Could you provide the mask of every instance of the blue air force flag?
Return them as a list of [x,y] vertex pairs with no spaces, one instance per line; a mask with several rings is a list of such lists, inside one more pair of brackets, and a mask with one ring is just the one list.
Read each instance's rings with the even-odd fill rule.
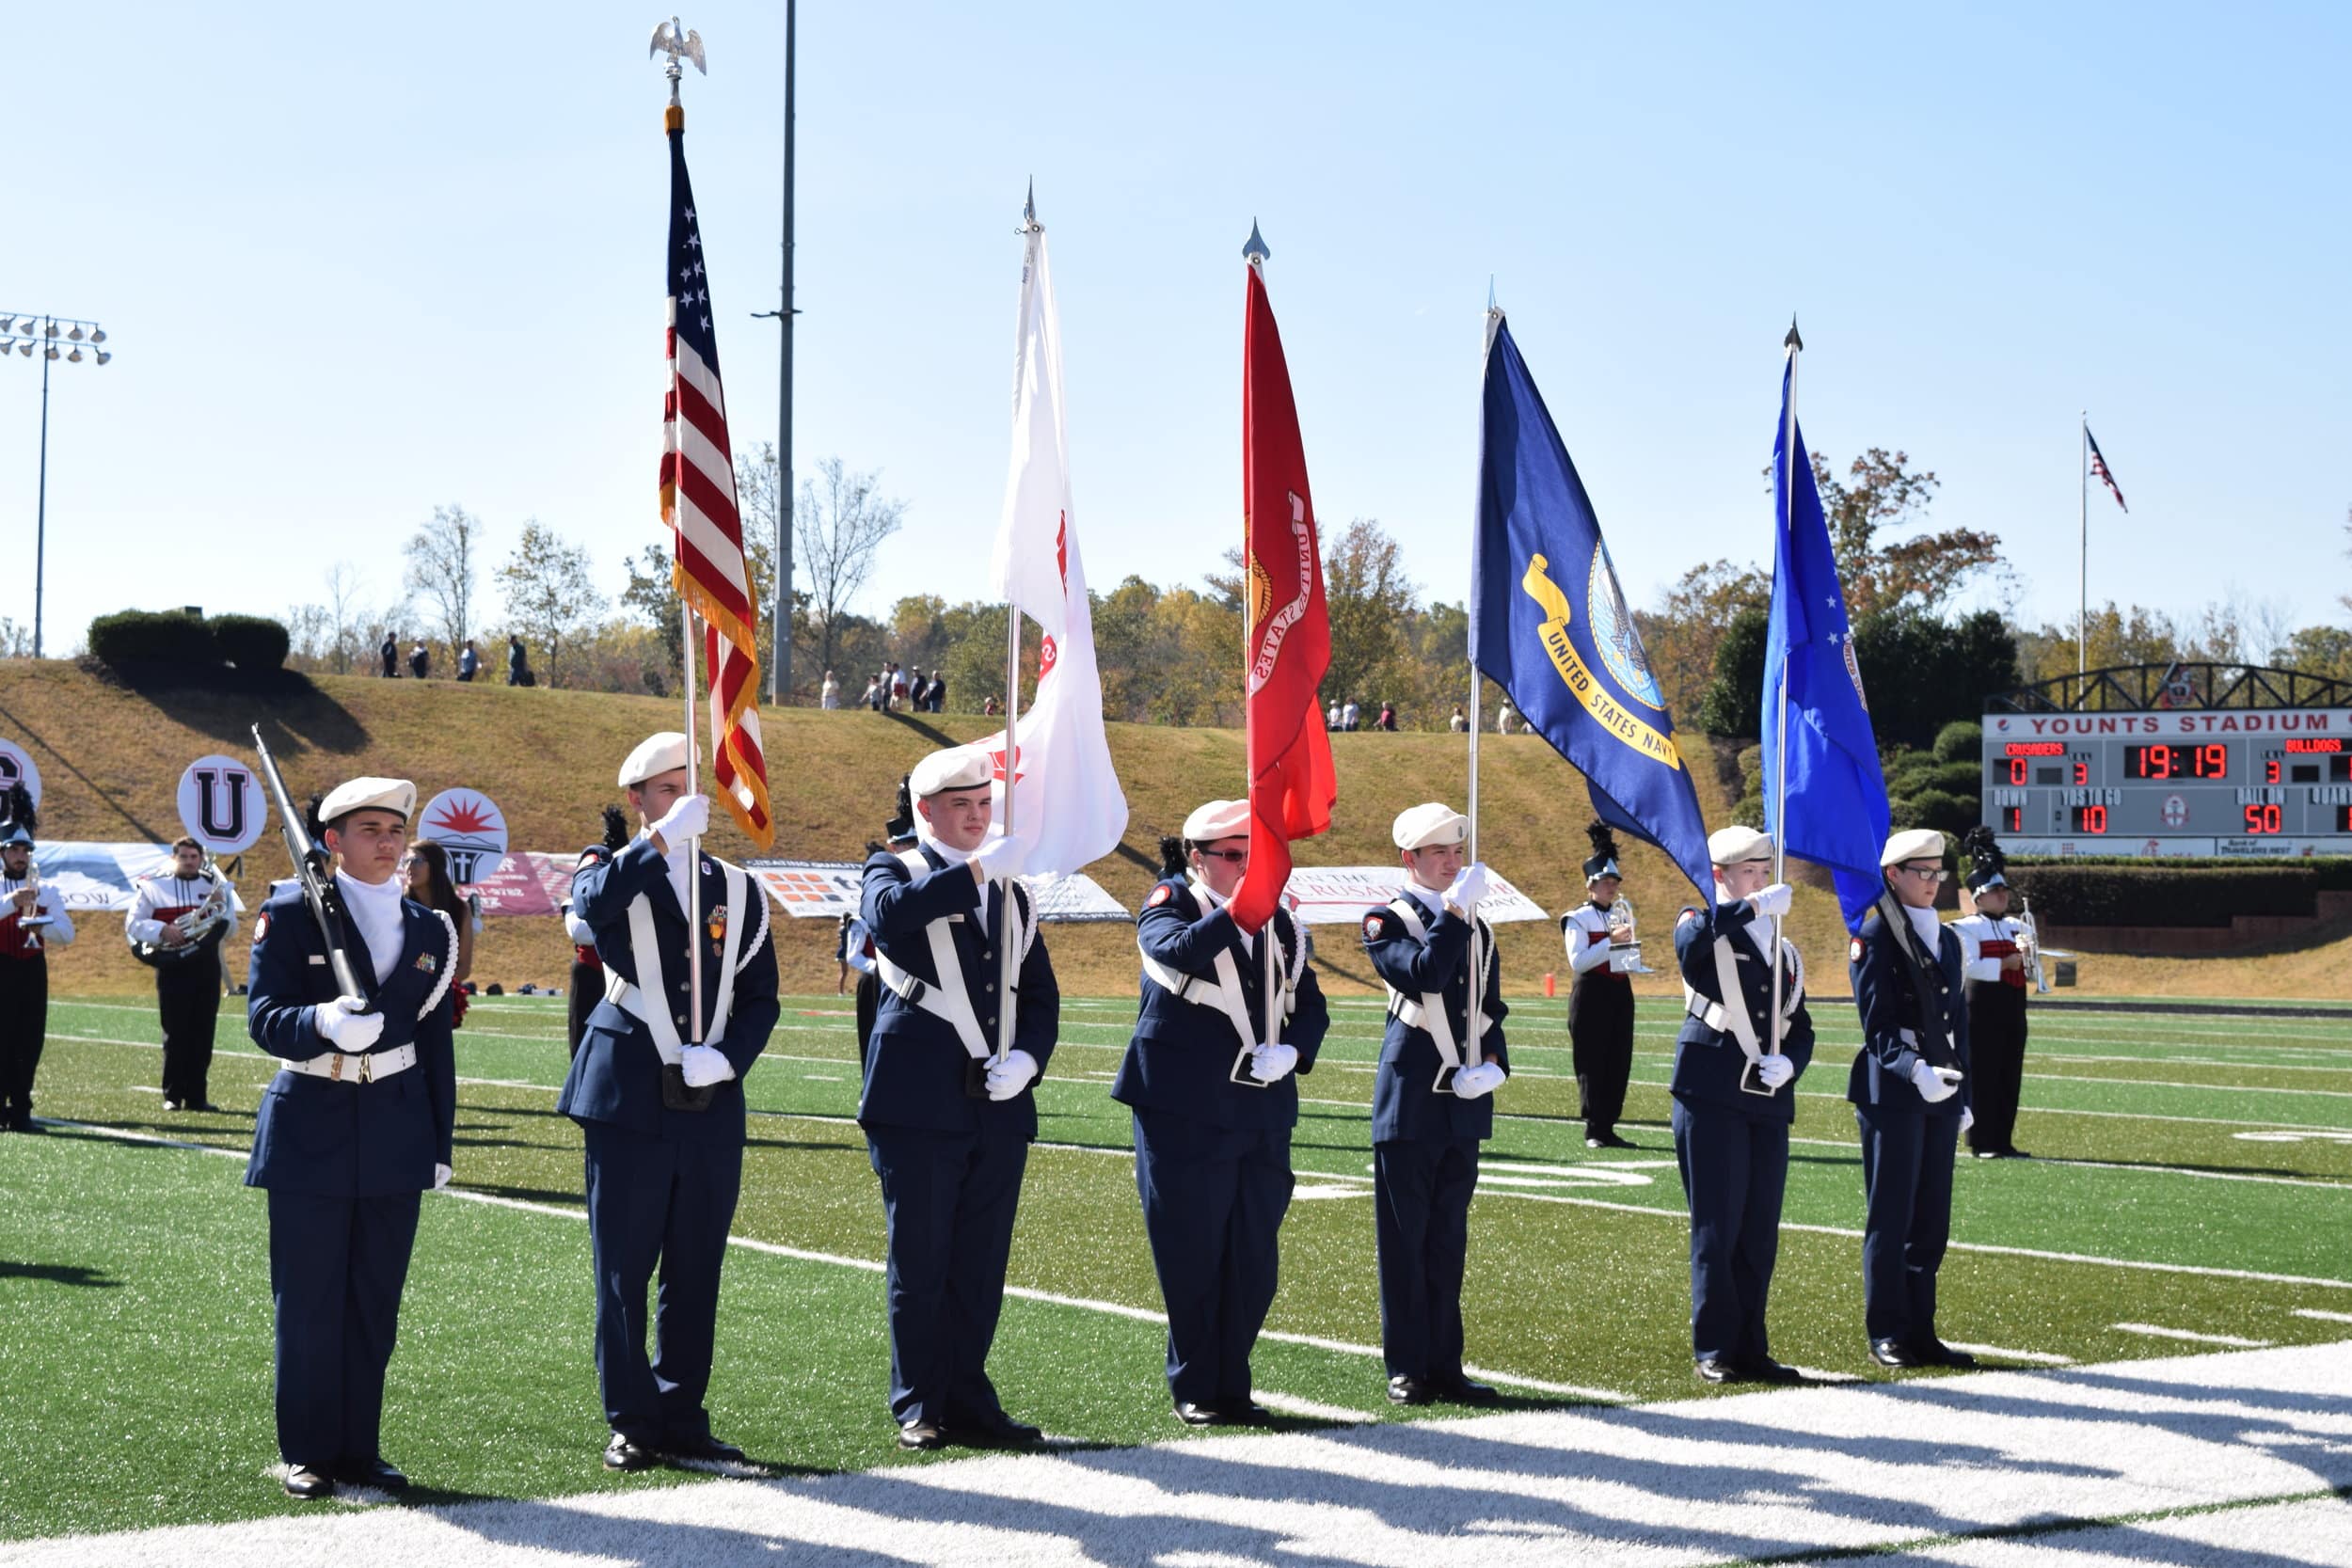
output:
[[1855,929],[1883,890],[1879,859],[1891,821],[1888,801],[1851,629],[1817,483],[1790,407],[1794,356],[1784,377],[1782,414],[1774,443],[1776,544],[1761,713],[1763,795],[1768,827],[1788,854],[1831,868],[1849,929]]
[[1590,500],[1516,344],[1497,313],[1486,356],[1483,404],[1481,480],[1470,610],[1470,640],[1473,661],[1510,698],[1535,730],[1585,776],[1595,809],[1604,822],[1664,849],[1697,889],[1713,897],[1705,821],[1664,702],[1624,600]]

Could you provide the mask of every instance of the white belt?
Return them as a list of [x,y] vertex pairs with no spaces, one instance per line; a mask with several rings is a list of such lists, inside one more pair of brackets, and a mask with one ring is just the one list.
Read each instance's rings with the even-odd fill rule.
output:
[[415,1044],[405,1044],[387,1050],[357,1054],[328,1053],[305,1060],[280,1059],[281,1069],[294,1073],[357,1085],[361,1085],[403,1072],[417,1064],[418,1054]]

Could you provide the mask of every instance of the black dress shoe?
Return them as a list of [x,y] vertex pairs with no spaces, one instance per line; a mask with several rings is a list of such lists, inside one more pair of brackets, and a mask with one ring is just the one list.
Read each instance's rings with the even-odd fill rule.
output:
[[283,1481],[283,1489],[288,1496],[306,1500],[332,1497],[335,1494],[335,1482],[329,1476],[315,1468],[306,1465],[293,1465]]
[[1694,1368],[1696,1376],[1703,1382],[1713,1385],[1727,1385],[1745,1381],[1745,1372],[1728,1359],[1714,1357],[1697,1359]]
[[1233,1424],[1233,1419],[1223,1406],[1179,1401],[1174,1403],[1174,1413],[1180,1420],[1190,1426],[1200,1427],[1221,1426]]
[[606,1468],[616,1471],[634,1472],[651,1468],[659,1463],[659,1455],[649,1446],[642,1445],[616,1432],[612,1435],[602,1456],[602,1463]]
[[1803,1374],[1796,1369],[1767,1356],[1746,1360],[1739,1364],[1740,1372],[1743,1378],[1762,1383],[1777,1385],[1795,1385],[1804,1382]]
[[663,1442],[659,1454],[663,1459],[677,1461],[741,1464],[745,1459],[744,1452],[739,1448],[707,1433],[689,1438]]
[[1914,1348],[1919,1364],[1937,1365],[1958,1369],[1973,1369],[1979,1365],[1978,1359],[1973,1354],[1953,1348],[1937,1338],[1930,1338]]
[[1390,1378],[1388,1388],[1388,1398],[1392,1403],[1410,1406],[1426,1405],[1435,1402],[1438,1397],[1437,1391],[1427,1380],[1402,1375]]
[[1000,1411],[989,1419],[974,1422],[956,1422],[945,1428],[947,1442],[963,1447],[993,1449],[1022,1449],[1035,1447],[1043,1440],[1041,1429],[1016,1420]]
[[408,1478],[380,1455],[370,1460],[339,1464],[334,1470],[335,1480],[343,1484],[362,1486],[387,1491],[405,1490],[409,1484]]
[[1870,1354],[1878,1364],[1892,1369],[1914,1369],[1927,1364],[1900,1340],[1892,1338],[1871,1340]]
[[1468,1404],[1490,1404],[1498,1402],[1500,1396],[1493,1386],[1459,1375],[1450,1380],[1432,1380],[1430,1386],[1438,1399],[1445,1402]]
[[897,1441],[899,1448],[912,1450],[936,1450],[947,1447],[948,1438],[945,1431],[938,1423],[926,1419],[918,1419],[901,1424]]

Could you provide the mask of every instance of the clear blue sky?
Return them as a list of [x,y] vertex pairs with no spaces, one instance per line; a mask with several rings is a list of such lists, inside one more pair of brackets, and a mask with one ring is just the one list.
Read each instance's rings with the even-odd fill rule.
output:
[[[2333,5],[1894,8],[851,6],[810,0],[801,17],[797,454],[877,469],[909,511],[862,609],[916,591],[969,598],[982,581],[1005,470],[1021,190],[1034,174],[1061,294],[1077,521],[1093,583],[1196,581],[1238,531],[1242,239],[1262,221],[1322,519],[1378,516],[1433,596],[1465,593],[1481,321],[1489,274],[1594,498],[1635,602],[1703,558],[1769,556],[1768,457],[1788,315],[1803,315],[1807,437],[1839,463],[1869,444],[1904,448],[1946,481],[1935,520],[1999,532],[2023,578],[2026,620],[2072,614],[2076,526],[2076,411],[2085,407],[2135,510],[2092,495],[2092,594],[2184,611],[2232,590],[2305,621],[2343,618],[2342,518],[2352,499],[2351,204],[2344,200],[2352,11]],[[344,559],[393,590],[401,541],[444,500],[484,515],[496,561],[532,516],[586,544],[615,590],[623,554],[654,538],[666,188],[650,6],[198,8],[90,2],[58,13],[0,97],[12,194],[0,253],[0,307],[101,318],[119,357],[57,370],[50,446],[49,644],[73,646],[91,614],[131,603],[280,612]],[[773,434],[777,269],[783,19],[773,0],[696,10],[712,74],[688,78],[688,129],[739,451]],[[39,361],[11,356],[0,374],[1,614],[30,620]]]

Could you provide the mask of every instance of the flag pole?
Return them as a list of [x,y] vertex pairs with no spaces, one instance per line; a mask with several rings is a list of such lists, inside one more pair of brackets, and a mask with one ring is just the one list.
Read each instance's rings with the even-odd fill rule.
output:
[[2087,499],[2089,451],[2087,414],[2085,409],[2080,415],[2078,445],[2078,476],[2079,487],[2078,509],[2079,545],[2078,566],[2078,687],[2076,698],[2078,705],[2086,695],[2080,689],[2087,679],[2087,644],[2088,624],[2087,602]]
[[[688,1044],[702,1044],[704,1024],[699,833],[687,842],[690,1022]],[[655,31],[651,52],[669,54],[664,72],[671,89],[665,121],[665,135],[682,127],[681,58],[693,58],[699,70],[707,71],[698,36],[680,34],[675,19]],[[688,744],[686,794],[699,794],[698,744],[695,732],[697,679],[693,609],[681,590],[684,729]],[[677,541],[675,519],[664,518],[673,528],[674,577],[676,571]],[[675,363],[672,363],[672,396],[675,395]]]
[[[1789,383],[1783,445],[1783,516],[1781,523],[1784,538],[1793,533],[1794,465],[1800,460],[1797,436],[1797,371],[1803,344],[1794,314],[1784,342]],[[1773,872],[1775,884],[1784,882],[1787,849],[1787,753],[1788,747],[1788,653],[1784,646],[1776,702],[1775,801],[1778,809],[1773,833]],[[1783,934],[1784,917],[1776,913],[1773,918],[1771,961],[1772,977],[1770,1054],[1782,1053],[1784,977]]]
[[[1483,714],[1483,683],[1474,647],[1469,659],[1470,708],[1467,800],[1469,825],[1465,863],[1477,863],[1480,794],[1479,766]],[[1463,1053],[1468,1066],[1484,1065],[1483,1032],[1480,1028],[1486,962],[1479,937],[1478,914],[1474,907],[1466,912],[1470,928],[1469,942],[1470,977],[1465,1027],[1469,1041]],[[1482,353],[1482,387],[1486,362],[1505,318],[1496,304],[1491,277],[1485,323],[1485,341]],[[1477,548],[1477,509],[1473,506],[1472,550],[1474,563]]]
[[[1020,767],[1017,741],[1022,614],[1018,603],[1007,599],[1008,630],[1006,663],[1006,722],[1004,736],[1004,837],[1012,839],[1015,829],[1015,801]],[[996,994],[999,999],[994,1060],[1000,1066],[1009,1053],[1015,1021],[1016,958],[1010,936],[1016,900],[1010,878],[1004,890],[1004,911],[996,931],[999,975]],[[1043,230],[1035,217],[1033,182],[1026,197],[1020,233],[1028,248],[1039,245]],[[1025,286],[1023,300],[1024,318],[1020,329],[1020,348],[1026,351],[1028,292]],[[1015,417],[1019,420],[1022,382],[1015,377]],[[1034,265],[1025,265],[1025,278],[1034,277]]]
[[[1263,972],[1262,991],[1263,1028],[1261,1045],[1279,1042],[1277,955],[1279,933],[1273,915],[1269,914],[1259,947]],[[1242,614],[1245,735],[1248,731],[1251,635],[1248,570],[1249,521],[1246,509],[1242,578]],[[1270,249],[1263,241],[1255,218],[1244,250],[1246,263],[1263,283],[1264,262],[1270,258]],[[1322,716],[1321,691],[1314,693],[1317,719]],[[1255,816],[1253,813],[1253,853],[1255,849]],[[1275,907],[1279,908],[1279,890]]]

